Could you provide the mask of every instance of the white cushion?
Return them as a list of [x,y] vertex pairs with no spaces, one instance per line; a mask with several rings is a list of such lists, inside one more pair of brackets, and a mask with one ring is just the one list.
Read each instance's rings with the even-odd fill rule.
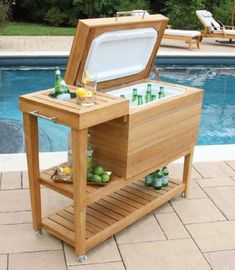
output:
[[235,37],[235,30],[228,30],[227,29],[223,30],[224,33],[230,35],[234,35]]
[[210,31],[214,32],[212,31],[216,30],[220,30],[220,26],[218,22],[216,22],[212,16],[212,15],[209,11],[203,10],[197,10],[196,13],[197,16],[201,22],[205,27],[209,27]]
[[164,34],[169,35],[179,36],[192,37],[196,37],[201,35],[202,34],[198,31],[183,30],[173,29],[165,29]]

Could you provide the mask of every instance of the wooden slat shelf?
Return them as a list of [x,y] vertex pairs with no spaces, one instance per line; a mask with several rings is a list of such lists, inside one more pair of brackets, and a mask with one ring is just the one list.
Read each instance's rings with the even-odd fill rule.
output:
[[[108,184],[104,186],[88,185],[86,187],[86,200],[87,206],[114,192],[128,185],[132,182],[137,180],[135,178],[127,180],[121,177],[116,176],[112,174],[112,180]],[[59,183],[52,180],[51,177],[55,172],[55,168],[52,168],[46,171],[45,171],[40,174],[40,183],[45,186],[70,198],[73,199],[74,189],[73,184],[63,183]],[[149,200],[151,196],[155,197],[157,193],[150,190],[143,191],[141,186],[141,182],[137,181],[132,187],[128,186],[124,193],[125,193],[127,189],[131,193],[133,193],[132,197],[134,196],[138,196],[140,201]],[[174,185],[173,182],[177,183],[176,180],[171,179],[171,183],[170,186]],[[120,199],[125,203],[125,197]],[[162,194],[163,192],[161,189],[158,193]],[[119,195],[115,195],[116,197],[121,196]]]
[[[90,205],[86,209],[86,233],[85,235],[86,239],[85,244],[86,251],[93,247],[122,229],[155,209],[167,201],[181,193],[185,190],[185,184],[181,183],[177,184],[173,182],[169,182],[169,186],[160,190],[156,190],[151,187],[145,187],[143,180],[139,180],[105,197]],[[44,229],[75,247],[74,219],[74,207],[71,205],[54,213],[43,219],[42,223]]]

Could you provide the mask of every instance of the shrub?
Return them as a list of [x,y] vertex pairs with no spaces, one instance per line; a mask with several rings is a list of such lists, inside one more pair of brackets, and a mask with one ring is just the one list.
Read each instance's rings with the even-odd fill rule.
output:
[[58,26],[62,25],[66,17],[65,13],[61,12],[57,7],[52,7],[52,8],[48,10],[44,19],[49,25],[54,26]]

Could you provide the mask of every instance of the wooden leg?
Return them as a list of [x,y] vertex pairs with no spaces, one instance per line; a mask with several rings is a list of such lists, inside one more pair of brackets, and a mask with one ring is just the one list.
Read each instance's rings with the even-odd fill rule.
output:
[[32,210],[33,228],[37,231],[41,231],[42,227],[41,208],[41,195],[40,191],[39,172],[39,160],[38,137],[38,126],[37,117],[31,115],[24,112],[23,117],[24,124],[25,140],[28,169],[29,182],[30,192],[31,204]]
[[185,198],[188,197],[190,181],[191,179],[191,173],[193,157],[193,149],[191,152],[184,157],[184,161],[183,176],[183,184],[184,182],[186,186],[185,187],[185,191],[183,195]]
[[187,43],[189,43],[189,48],[191,51],[192,47],[192,41],[191,40]]
[[78,260],[82,262],[86,260],[84,254],[85,256],[85,245],[86,223],[86,184],[87,166],[86,162],[87,148],[87,136],[88,134],[87,129],[81,130],[77,130],[73,129],[71,130],[72,146],[72,153],[73,175],[74,197],[74,215],[75,221],[74,219],[75,227],[74,229],[75,233],[75,252],[78,257]]

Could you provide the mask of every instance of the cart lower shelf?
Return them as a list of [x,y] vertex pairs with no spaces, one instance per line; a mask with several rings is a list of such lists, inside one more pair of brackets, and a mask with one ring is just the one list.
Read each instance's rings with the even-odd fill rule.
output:
[[[145,187],[143,180],[139,180],[97,201],[86,208],[86,251],[95,246],[152,211],[158,207],[184,191],[185,189],[185,184],[181,183],[169,182],[168,187],[163,188],[160,190],[156,190],[150,187]],[[74,207],[71,205],[56,212],[43,219],[42,226],[45,230],[71,245],[75,247],[74,218]]]

